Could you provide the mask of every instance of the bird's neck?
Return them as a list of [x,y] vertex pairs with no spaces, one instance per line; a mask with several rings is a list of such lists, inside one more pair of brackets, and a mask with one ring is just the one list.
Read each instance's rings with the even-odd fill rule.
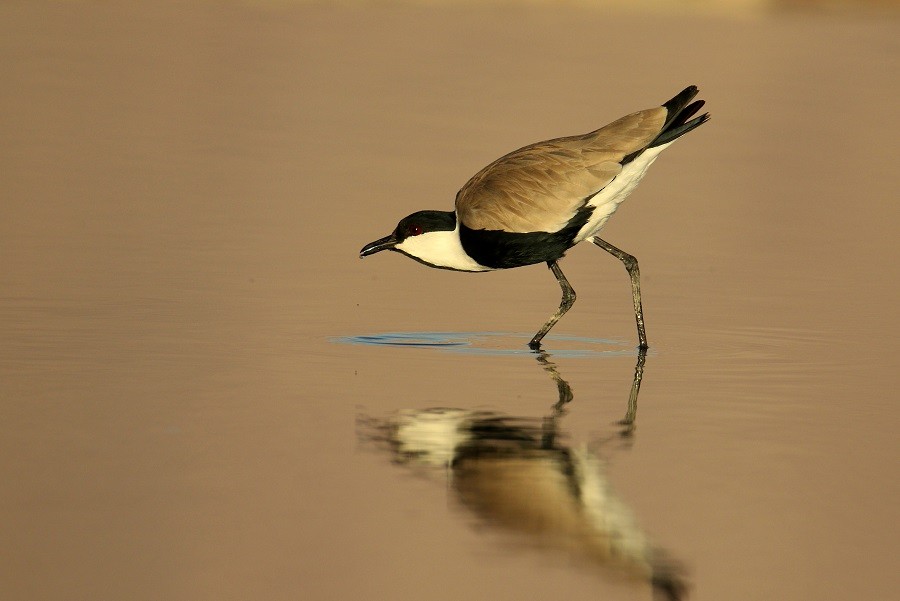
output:
[[459,235],[459,223],[456,219],[454,213],[450,212],[455,222],[455,228],[451,230],[440,230],[426,232],[420,235],[407,238],[393,249],[432,267],[462,271],[475,272],[488,271],[492,269],[479,264],[466,253],[461,243]]

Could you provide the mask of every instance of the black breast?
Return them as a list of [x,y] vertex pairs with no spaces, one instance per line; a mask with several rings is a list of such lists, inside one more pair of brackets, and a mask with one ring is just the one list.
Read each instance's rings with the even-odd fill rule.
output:
[[466,253],[481,265],[497,269],[510,268],[557,260],[563,257],[565,252],[570,248],[577,233],[587,222],[593,209],[586,206],[579,210],[564,228],[556,232],[542,232],[514,233],[498,230],[473,230],[461,223],[459,233],[462,246]]

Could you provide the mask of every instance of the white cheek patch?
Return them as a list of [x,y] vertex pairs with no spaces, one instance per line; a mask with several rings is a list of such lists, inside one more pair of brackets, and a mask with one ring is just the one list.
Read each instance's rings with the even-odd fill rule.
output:
[[480,272],[492,269],[479,264],[466,254],[461,245],[457,229],[452,231],[435,231],[409,237],[394,247],[398,250],[434,266],[464,271]]

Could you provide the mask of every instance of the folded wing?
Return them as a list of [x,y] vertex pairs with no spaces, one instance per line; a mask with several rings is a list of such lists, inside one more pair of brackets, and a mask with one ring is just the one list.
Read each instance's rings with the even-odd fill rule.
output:
[[544,141],[521,148],[498,159],[480,171],[465,184],[456,196],[456,210],[459,221],[471,229],[498,230],[517,233],[560,231],[585,203],[608,184],[621,172],[623,162],[643,150],[660,135],[667,123],[668,108],[658,107],[633,113],[590,133]]

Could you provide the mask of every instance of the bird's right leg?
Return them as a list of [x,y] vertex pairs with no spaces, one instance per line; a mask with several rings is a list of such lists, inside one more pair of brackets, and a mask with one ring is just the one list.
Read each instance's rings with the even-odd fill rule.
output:
[[636,258],[600,238],[599,236],[595,236],[592,241],[596,245],[608,252],[622,261],[631,279],[633,296],[633,302],[639,341],[639,349],[647,350],[648,346],[642,309],[640,286],[640,275],[638,263]]
[[536,350],[540,348],[540,343],[542,339],[565,313],[569,310],[576,300],[576,296],[575,292],[559,267],[556,261],[547,261],[548,266],[553,273],[560,285],[562,292],[562,297],[560,305],[557,311],[535,335],[529,343],[529,347]]

